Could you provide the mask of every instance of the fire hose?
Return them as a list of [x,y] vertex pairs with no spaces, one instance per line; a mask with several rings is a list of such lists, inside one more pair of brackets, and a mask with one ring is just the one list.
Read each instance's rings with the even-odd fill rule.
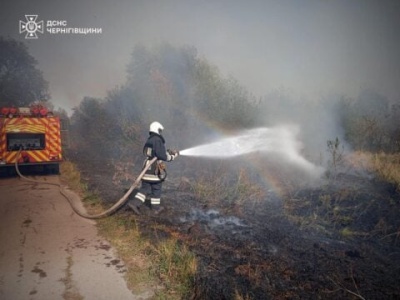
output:
[[19,169],[18,162],[21,152],[19,149],[15,162],[15,167],[16,171],[20,178],[35,183],[46,184],[56,186],[58,187],[61,195],[66,198],[74,212],[80,216],[84,218],[91,219],[98,219],[106,217],[114,213],[125,204],[128,200],[129,196],[132,192],[139,184],[141,180],[145,173],[150,167],[157,159],[155,156],[143,169],[139,175],[130,187],[125,193],[114,205],[103,212],[98,214],[93,215],[83,212],[76,207],[73,202],[63,190],[62,184],[55,183],[45,182],[32,179],[27,177],[22,174]]

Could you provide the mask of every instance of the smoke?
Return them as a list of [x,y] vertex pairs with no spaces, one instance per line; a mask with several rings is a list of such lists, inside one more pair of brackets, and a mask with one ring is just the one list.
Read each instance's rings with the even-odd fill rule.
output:
[[236,227],[247,227],[244,221],[233,216],[225,216],[221,215],[219,211],[213,209],[205,211],[197,209],[193,209],[185,216],[180,218],[180,222],[185,223],[200,222],[208,225],[210,229],[217,228],[223,228],[227,229],[231,228],[232,229]]
[[327,142],[338,138],[345,151],[349,151],[350,147],[346,144],[344,136],[344,131],[342,127],[340,106],[341,96],[332,94],[326,96],[322,96],[317,100],[312,100],[305,98],[300,98],[293,95],[289,92],[280,90],[271,93],[263,98],[259,111],[258,118],[260,123],[269,126],[275,126],[283,123],[296,124],[298,127],[297,136],[298,140],[302,141],[302,153],[310,160],[326,166],[330,158],[327,147]]

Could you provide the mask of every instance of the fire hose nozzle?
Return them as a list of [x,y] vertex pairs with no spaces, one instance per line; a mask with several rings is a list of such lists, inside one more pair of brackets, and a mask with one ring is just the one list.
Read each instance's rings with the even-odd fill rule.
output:
[[179,151],[177,150],[168,149],[167,152],[171,155],[179,155]]

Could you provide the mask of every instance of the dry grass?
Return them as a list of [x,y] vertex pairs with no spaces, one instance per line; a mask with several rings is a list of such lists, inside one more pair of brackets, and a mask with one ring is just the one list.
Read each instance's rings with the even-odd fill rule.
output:
[[237,173],[235,177],[228,181],[226,180],[227,176],[226,175],[228,171],[224,169],[215,170],[215,173],[205,175],[196,180],[191,186],[193,192],[199,200],[200,199],[207,200],[207,202],[221,203],[223,201],[226,208],[243,205],[244,202],[250,199],[256,200],[257,199],[263,199],[265,192],[263,188],[250,180],[246,170],[242,169]]
[[357,152],[348,157],[348,161],[353,167],[366,170],[375,173],[379,177],[384,180],[396,185],[398,191],[400,188],[400,154],[398,153],[394,154],[378,153],[375,154],[366,152]]
[[60,165],[61,180],[67,183],[70,188],[75,191],[81,193],[87,192],[87,188],[85,184],[83,184],[83,183],[80,172],[79,172],[74,164],[69,161],[63,161]]
[[380,153],[378,154],[371,155],[372,167],[375,172],[382,178],[391,183],[395,184],[398,190],[400,190],[400,154],[390,154]]

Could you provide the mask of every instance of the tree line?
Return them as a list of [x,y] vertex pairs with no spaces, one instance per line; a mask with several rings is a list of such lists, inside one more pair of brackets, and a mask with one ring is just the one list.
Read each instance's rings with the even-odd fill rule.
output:
[[[273,116],[273,112],[266,113],[265,108],[270,98],[258,99],[239,83],[235,78],[222,76],[217,67],[198,55],[197,50],[191,46],[175,47],[165,43],[150,49],[139,45],[133,49],[127,68],[126,82],[110,91],[104,99],[85,97],[73,111],[72,116],[67,120],[71,122],[70,126],[72,146],[80,150],[85,149],[103,157],[115,158],[129,155],[134,150],[139,150],[149,123],[155,119],[165,126],[169,142],[179,149],[206,141],[202,140],[213,134],[213,128],[218,128],[223,132],[269,124],[265,120]],[[400,100],[393,103],[384,96],[372,90],[363,90],[356,99],[341,97],[337,104],[335,111],[346,140],[354,150],[396,152],[400,151]],[[23,43],[0,37],[0,106],[25,106],[38,101],[49,102],[48,84],[37,66],[37,62],[29,53],[27,48]],[[294,111],[303,109],[304,104],[298,103],[289,108]]]

